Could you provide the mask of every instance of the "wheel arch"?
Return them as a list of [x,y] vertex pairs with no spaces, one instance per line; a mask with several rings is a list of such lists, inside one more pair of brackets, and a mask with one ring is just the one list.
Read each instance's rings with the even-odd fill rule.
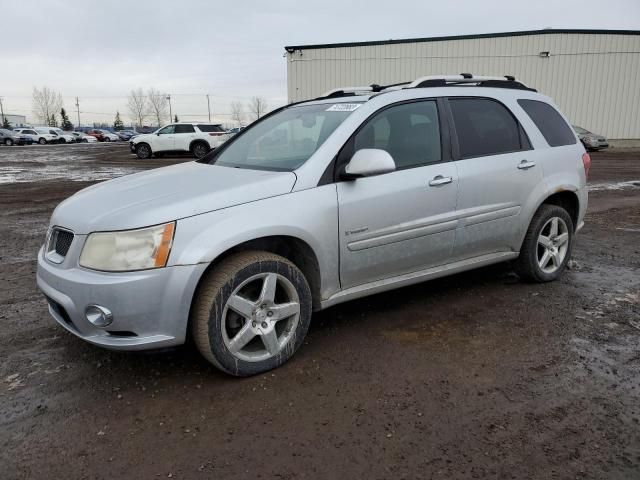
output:
[[517,246],[519,251],[536,212],[540,209],[542,205],[549,204],[559,206],[565,209],[573,221],[574,234],[577,228],[580,214],[580,199],[576,190],[570,188],[560,187],[553,191],[548,193],[538,202],[535,208],[531,212],[527,221],[523,226]]
[[289,235],[269,235],[247,240],[228,248],[217,255],[209,264],[200,277],[197,284],[192,301],[192,306],[202,280],[208,271],[215,268],[222,261],[230,256],[243,251],[263,251],[273,253],[287,259],[299,268],[307,280],[311,291],[314,310],[319,309],[321,300],[321,277],[319,261],[313,248],[305,241],[297,237]]
[[192,140],[189,145],[189,151],[192,151],[193,148],[196,144],[201,143],[205,145],[210,150],[211,150],[211,146],[206,140],[199,138],[195,138],[197,139]]

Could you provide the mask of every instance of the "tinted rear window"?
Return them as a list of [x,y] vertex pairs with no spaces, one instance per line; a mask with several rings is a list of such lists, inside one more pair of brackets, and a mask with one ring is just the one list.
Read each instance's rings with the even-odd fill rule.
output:
[[198,127],[201,132],[223,132],[224,130],[219,125],[215,125],[199,124]]
[[175,131],[173,132],[177,134],[180,133],[192,133],[195,131],[193,126],[188,124],[179,124],[175,126]]
[[499,102],[483,98],[450,98],[450,104],[458,140],[461,157],[466,158],[519,151],[528,147],[521,137],[522,133],[518,123],[509,110]]
[[532,120],[540,131],[549,145],[553,147],[576,144],[576,139],[575,134],[557,111],[550,105],[544,102],[533,100],[519,99],[518,103]]

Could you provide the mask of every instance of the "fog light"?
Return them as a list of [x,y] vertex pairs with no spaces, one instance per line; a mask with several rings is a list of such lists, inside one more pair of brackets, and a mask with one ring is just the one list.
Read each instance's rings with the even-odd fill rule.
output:
[[104,307],[97,305],[90,305],[86,307],[85,314],[86,317],[89,322],[98,327],[103,328],[111,324],[113,320],[113,316],[110,310]]

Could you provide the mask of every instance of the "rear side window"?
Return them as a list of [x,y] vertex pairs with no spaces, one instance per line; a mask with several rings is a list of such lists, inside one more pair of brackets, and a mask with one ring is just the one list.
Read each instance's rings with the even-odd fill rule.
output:
[[202,132],[221,132],[225,131],[218,125],[214,125],[201,124],[197,125],[199,130]]
[[524,137],[524,133],[515,118],[507,108],[497,101],[484,98],[450,98],[449,102],[456,130],[461,158],[467,158],[513,152],[528,148],[528,140]]
[[555,147],[567,145],[571,145],[576,143],[576,137],[573,131],[556,110],[550,105],[544,102],[533,100],[521,99],[517,101],[523,109],[535,124],[551,147]]
[[175,132],[173,132],[177,134],[184,133],[194,133],[195,131],[194,127],[192,125],[186,124],[179,124],[175,126]]

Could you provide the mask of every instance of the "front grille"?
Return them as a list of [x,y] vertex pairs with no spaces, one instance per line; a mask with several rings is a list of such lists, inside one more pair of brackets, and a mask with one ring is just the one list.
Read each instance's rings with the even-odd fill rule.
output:
[[66,256],[69,250],[73,240],[74,234],[68,231],[64,230],[56,229],[53,234],[54,236],[54,244],[53,246],[56,253],[64,258]]

